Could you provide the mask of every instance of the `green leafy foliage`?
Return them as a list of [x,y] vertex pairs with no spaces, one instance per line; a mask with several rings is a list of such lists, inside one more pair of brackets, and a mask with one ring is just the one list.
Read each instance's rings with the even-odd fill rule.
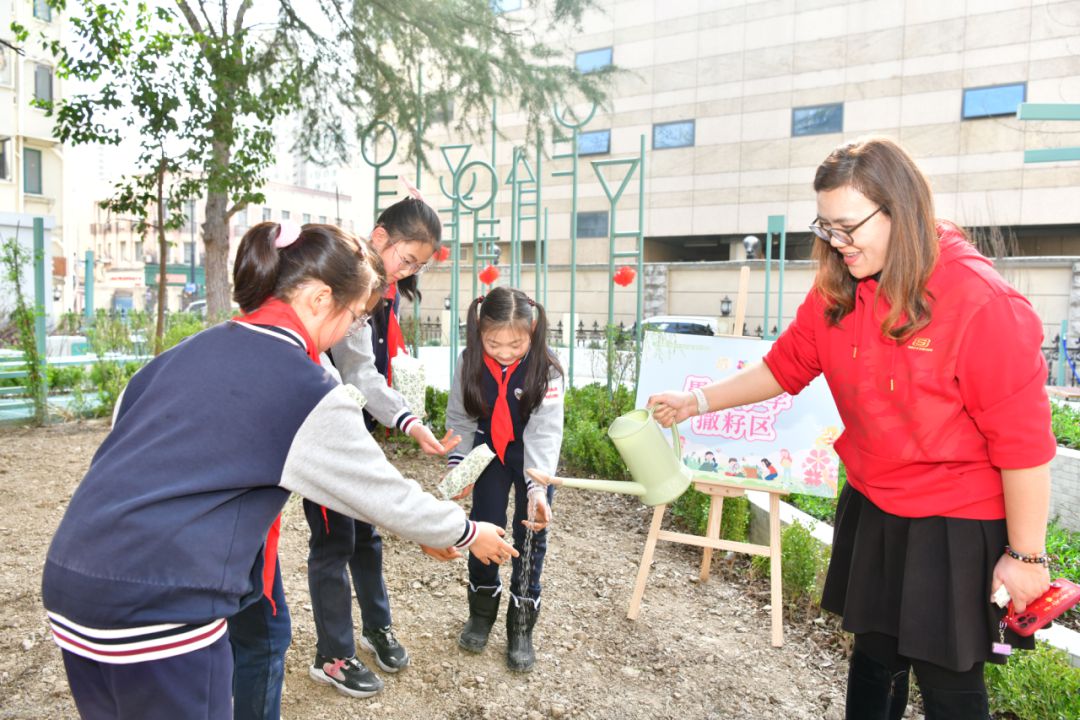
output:
[[616,418],[633,409],[634,400],[630,390],[620,385],[615,386],[612,394],[602,385],[595,383],[583,387],[568,389],[565,400],[562,463],[566,472],[616,480],[628,480],[629,476],[625,465],[606,433],[607,429]]
[[991,708],[996,717],[1010,713],[1021,720],[1066,720],[1080,717],[1080,668],[1070,667],[1066,653],[1039,641],[1035,650],[1014,653],[1005,666],[987,663],[985,673]]
[[[707,531],[709,507],[709,496],[691,487],[669,506],[677,524],[698,535],[704,535]],[[750,502],[744,497],[725,498],[721,516],[721,538],[741,542],[746,541],[749,535],[750,513]]]
[[[1080,585],[1080,533],[1072,532],[1061,527],[1055,522],[1051,522],[1048,526],[1046,540],[1046,551],[1052,558],[1051,572],[1053,577],[1064,577]],[[1068,613],[1074,616],[1080,614],[1080,609],[1075,608]]]
[[206,328],[207,324],[203,317],[193,313],[173,313],[169,315],[162,344],[162,350],[166,350],[174,346],[186,338],[199,332]]
[[134,362],[100,361],[93,365],[91,371],[91,380],[96,389],[99,402],[94,412],[99,416],[108,416],[112,414],[115,405],[131,377],[142,367],[142,363]]
[[8,281],[12,284],[15,306],[11,313],[11,320],[17,331],[17,344],[25,360],[27,374],[23,382],[34,402],[34,411],[33,422],[39,426],[47,421],[46,376],[42,371],[43,359],[39,356],[35,333],[36,311],[26,302],[23,289],[22,270],[28,258],[26,252],[19,243],[17,237],[3,241],[0,245],[0,258]]
[[429,386],[426,389],[425,406],[427,417],[426,421],[433,434],[438,438],[442,438],[446,431],[446,423],[445,416],[448,400],[448,392]]
[[[824,578],[828,563],[829,551],[812,536],[811,530],[798,522],[794,522],[783,529],[781,533],[781,561],[783,594],[786,607],[792,611],[802,610],[810,611],[819,605]],[[755,572],[766,578],[770,576],[770,562],[768,556],[754,556],[752,563]]]
[[1075,449],[1080,449],[1080,413],[1071,407],[1056,402],[1051,404],[1052,418],[1052,429],[1059,445]]
[[[39,32],[39,44],[54,58],[59,76],[84,83],[88,91],[37,104],[56,119],[55,134],[64,143],[118,143],[126,124],[143,138],[138,175],[126,180],[111,202],[145,211],[152,202],[159,211],[154,225],[161,230],[186,198],[206,193],[207,304],[212,312],[228,307],[228,220],[250,203],[261,203],[266,171],[275,159],[275,136],[283,116],[296,114],[302,131],[292,138],[293,150],[324,166],[352,160],[357,145],[383,123],[398,128],[407,156],[426,158],[423,130],[432,116],[453,104],[455,129],[476,137],[486,131],[492,98],[513,99],[525,119],[525,137],[542,139],[543,124],[555,104],[603,102],[613,69],[581,74],[547,39],[580,29],[584,11],[596,5],[595,0],[562,0],[526,21],[517,14],[497,12],[489,0],[398,0],[392,3],[327,0],[317,3],[281,0],[272,16],[249,17],[253,2],[219,3],[216,9],[183,0],[173,3],[147,3],[142,0],[44,0],[53,9],[65,11],[69,37],[62,43]],[[31,31],[16,26],[16,39],[26,42]],[[424,87],[416,82],[422,68]]]

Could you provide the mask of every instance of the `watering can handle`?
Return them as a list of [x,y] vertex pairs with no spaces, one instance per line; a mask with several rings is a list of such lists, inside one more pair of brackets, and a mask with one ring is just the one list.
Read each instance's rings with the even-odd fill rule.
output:
[[[676,457],[681,465],[682,461],[681,442],[677,423],[673,423],[670,428],[673,440],[673,444]],[[653,419],[653,408],[649,407],[647,411],[651,420]]]

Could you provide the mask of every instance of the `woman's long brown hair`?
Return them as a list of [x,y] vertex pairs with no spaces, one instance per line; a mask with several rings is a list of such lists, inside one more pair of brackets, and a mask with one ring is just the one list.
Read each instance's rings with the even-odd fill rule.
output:
[[[907,153],[893,141],[883,138],[870,138],[842,146],[833,151],[817,169],[813,186],[816,193],[850,186],[882,208],[891,220],[891,231],[878,291],[884,296],[891,307],[881,326],[882,334],[901,341],[929,323],[931,315],[931,299],[925,287],[937,261],[939,249],[932,194],[927,180]],[[827,303],[826,316],[830,324],[835,325],[854,309],[858,281],[848,271],[840,255],[828,243],[817,240],[812,255],[819,264],[814,285],[823,295]]]

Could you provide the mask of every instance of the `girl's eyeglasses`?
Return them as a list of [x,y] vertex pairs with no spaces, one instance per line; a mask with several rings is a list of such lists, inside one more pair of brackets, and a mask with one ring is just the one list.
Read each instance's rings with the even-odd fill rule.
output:
[[829,242],[834,239],[844,245],[852,245],[854,242],[852,235],[855,231],[884,209],[884,206],[879,206],[875,211],[854,226],[849,229],[835,228],[821,225],[818,217],[815,222],[809,225],[809,227],[816,237],[822,241]]
[[362,331],[362,330],[367,323],[370,317],[370,313],[365,313],[357,314],[351,310],[351,308],[346,307],[346,310],[352,315],[353,319],[345,334],[346,337],[350,337]]
[[409,270],[411,274],[418,275],[423,273],[431,264],[431,259],[425,262],[411,261],[403,257],[395,245],[390,245],[391,249],[394,253],[398,261],[401,265]]

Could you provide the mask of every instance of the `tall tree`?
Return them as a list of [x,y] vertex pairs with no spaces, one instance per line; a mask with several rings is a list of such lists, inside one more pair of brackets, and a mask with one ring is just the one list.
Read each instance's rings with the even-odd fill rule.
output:
[[[573,98],[602,102],[607,73],[580,74],[543,40],[550,27],[576,28],[593,0],[526,0],[540,19],[527,22],[497,10],[501,3],[483,0],[276,0],[273,16],[257,17],[252,0],[179,0],[150,7],[144,0],[103,3],[90,0],[75,0],[70,43],[45,42],[57,58],[59,74],[95,82],[97,90],[45,105],[56,117],[56,135],[69,142],[110,142],[118,138],[109,118],[128,112],[120,100],[133,79],[119,68],[150,51],[147,44],[134,42],[122,23],[104,18],[146,18],[146,39],[164,39],[193,48],[189,75],[164,93],[177,103],[175,112],[184,118],[186,152],[208,198],[203,228],[209,313],[224,312],[228,307],[228,229],[230,217],[250,204],[264,201],[259,189],[274,158],[276,119],[299,115],[302,129],[295,148],[317,162],[329,164],[348,160],[357,139],[382,120],[404,132],[409,154],[424,156],[423,138],[415,136],[418,122],[453,102],[459,131],[480,131],[492,97],[513,98],[528,119],[530,137],[552,105]],[[421,65],[427,69],[422,94],[414,80]],[[66,0],[45,0],[53,9],[64,11]],[[25,28],[15,27],[21,41],[29,37]]]

